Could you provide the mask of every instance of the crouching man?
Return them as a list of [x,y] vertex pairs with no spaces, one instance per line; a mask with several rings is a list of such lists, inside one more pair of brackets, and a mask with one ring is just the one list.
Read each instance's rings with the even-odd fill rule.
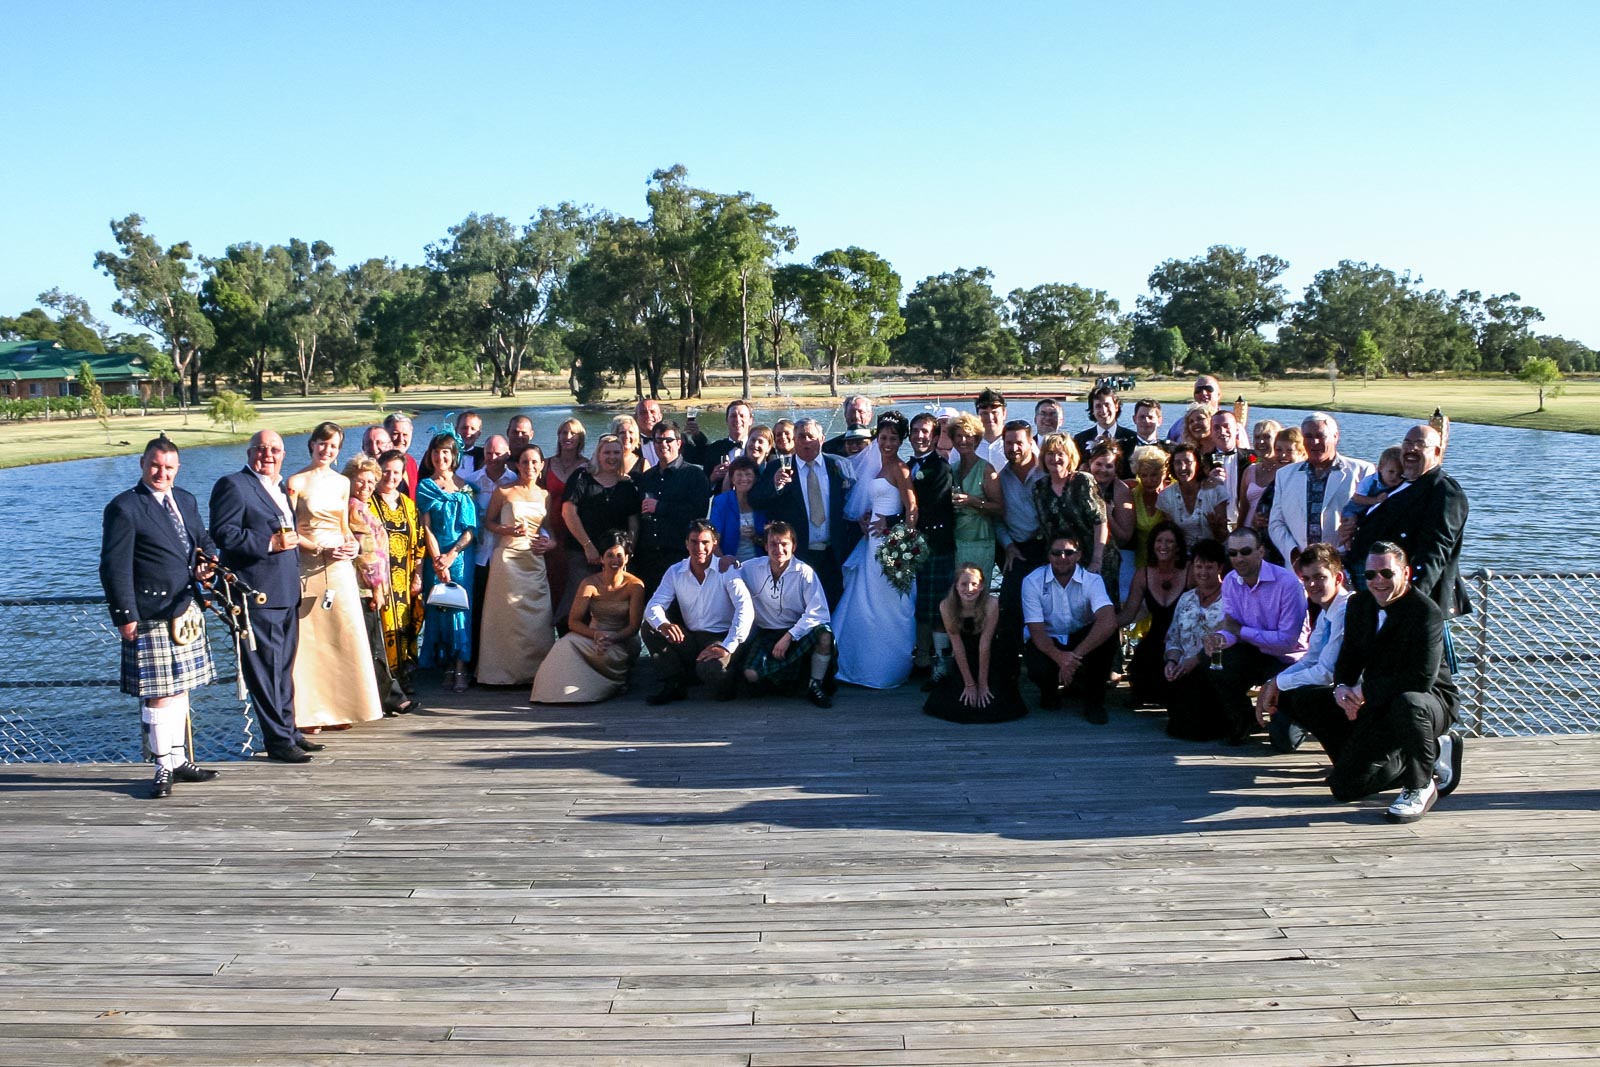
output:
[[1411,574],[1404,550],[1391,542],[1372,544],[1363,572],[1368,588],[1350,598],[1346,612],[1344,641],[1336,664],[1332,689],[1312,687],[1283,691],[1278,708],[1318,739],[1334,763],[1327,782],[1337,800],[1352,801],[1398,786],[1402,792],[1385,813],[1390,822],[1406,823],[1422,818],[1438,799],[1460,785],[1463,739],[1449,732],[1457,717],[1457,690],[1444,659],[1444,619],[1439,607],[1411,586]]

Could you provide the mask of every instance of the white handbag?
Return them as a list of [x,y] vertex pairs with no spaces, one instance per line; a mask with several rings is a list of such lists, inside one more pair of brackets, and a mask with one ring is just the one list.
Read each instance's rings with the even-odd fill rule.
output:
[[468,610],[469,606],[468,590],[462,585],[452,582],[435,584],[429,594],[427,604],[432,607],[455,610]]

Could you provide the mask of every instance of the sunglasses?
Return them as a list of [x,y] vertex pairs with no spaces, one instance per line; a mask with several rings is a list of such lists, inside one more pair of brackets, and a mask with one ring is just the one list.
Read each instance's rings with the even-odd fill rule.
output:
[[680,441],[680,438],[673,436],[660,436],[654,439],[658,444],[671,443],[676,443]]
[[1079,550],[1075,549],[1068,549],[1056,550],[1052,549],[1049,554],[1053,557],[1062,558],[1069,558],[1079,555]]
[[1253,554],[1257,550],[1253,547],[1238,549],[1230,549],[1226,551],[1229,558],[1247,557]]
[[1366,570],[1363,575],[1367,581],[1371,581],[1381,576],[1384,580],[1393,580],[1396,576],[1396,572],[1390,568],[1382,568],[1377,570]]

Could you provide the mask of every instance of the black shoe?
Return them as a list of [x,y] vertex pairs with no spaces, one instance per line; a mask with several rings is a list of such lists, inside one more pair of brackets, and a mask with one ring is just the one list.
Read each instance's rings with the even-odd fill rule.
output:
[[833,702],[821,681],[813,680],[808,683],[806,695],[807,701],[820,708],[832,708]]
[[287,748],[277,749],[269,749],[267,753],[268,759],[287,763],[300,764],[312,761],[312,756],[299,746],[295,745]]
[[193,783],[207,782],[215,779],[219,776],[217,771],[200,767],[191,761],[180,765],[172,774],[173,779],[180,782]]
[[650,694],[646,699],[646,704],[653,706],[659,706],[685,699],[688,693],[681,687],[667,687]]
[[1107,724],[1109,720],[1107,710],[1102,706],[1085,708],[1083,713],[1086,721],[1092,724]]
[[1047,711],[1060,710],[1062,703],[1059,690],[1041,690],[1038,706],[1040,711]]
[[713,694],[713,700],[717,702],[728,702],[737,699],[738,695],[737,686],[730,685],[725,687],[715,690]]
[[172,787],[173,777],[171,772],[163,768],[157,771],[152,782],[150,795],[152,799],[160,799],[172,796]]
[[315,742],[305,739],[301,739],[292,747],[297,747],[306,752],[317,752],[325,750],[327,747],[326,743]]

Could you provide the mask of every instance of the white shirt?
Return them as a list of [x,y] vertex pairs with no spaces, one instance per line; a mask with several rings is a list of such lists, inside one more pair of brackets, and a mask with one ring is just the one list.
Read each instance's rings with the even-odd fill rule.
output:
[[1320,613],[1304,656],[1277,676],[1276,683],[1280,691],[1313,686],[1330,686],[1334,684],[1334,670],[1343,644],[1345,616],[1351,592],[1340,588],[1334,601]]
[[474,534],[476,547],[475,564],[479,567],[490,566],[497,538],[488,530],[488,506],[496,488],[515,484],[518,479],[517,471],[508,466],[497,481],[492,481],[488,475],[487,467],[477,469],[467,473],[458,475],[462,481],[473,487],[475,504],[479,522]]
[[989,462],[994,469],[998,471],[1005,467],[1007,463],[1004,447],[1004,434],[992,441],[980,440],[975,449],[975,453]]
[[1081,564],[1075,568],[1072,577],[1063,585],[1055,576],[1049,564],[1045,564],[1024,577],[1021,593],[1024,624],[1042,624],[1053,639],[1066,644],[1072,634],[1091,625],[1095,612],[1112,606],[1101,577],[1088,571]]
[[292,509],[286,496],[281,487],[281,483],[265,475],[249,471],[256,478],[277,507],[284,520],[292,527],[294,523]]
[[668,624],[667,609],[676,599],[687,630],[727,634],[720,644],[731,653],[748,637],[754,618],[749,590],[738,578],[737,568],[721,571],[714,559],[707,568],[703,582],[695,578],[689,560],[685,559],[669,567],[646,608],[643,619],[654,628],[659,629]]
[[[827,546],[829,542],[830,471],[823,454],[819,453],[816,459],[808,462],[794,456],[794,469],[795,479],[799,486],[810,529],[808,546],[813,549]],[[810,523],[811,505],[808,482],[808,470],[811,466],[815,468],[822,495],[821,504],[822,524]]]
[[812,567],[797,559],[792,559],[779,576],[773,578],[770,563],[763,559],[754,561],[738,570],[742,582],[748,590],[754,612],[756,626],[765,630],[787,629],[792,640],[798,640],[817,626],[830,623],[830,614],[824,590]]

